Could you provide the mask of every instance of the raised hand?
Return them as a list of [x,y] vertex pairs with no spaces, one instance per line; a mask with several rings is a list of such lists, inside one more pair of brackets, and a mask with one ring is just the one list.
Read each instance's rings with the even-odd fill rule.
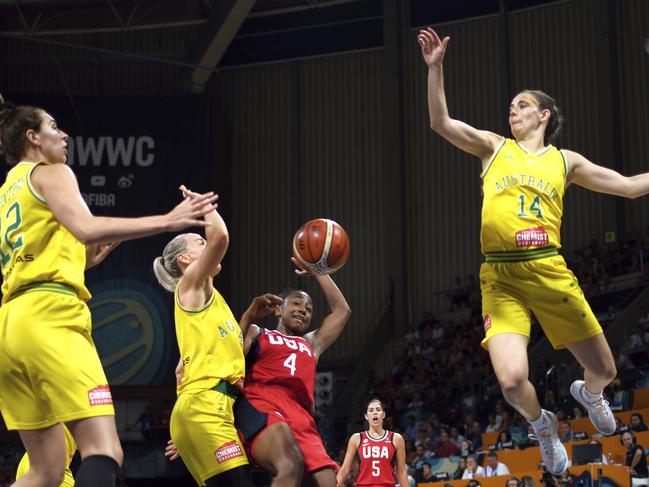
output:
[[168,221],[167,226],[167,231],[178,231],[193,226],[206,226],[210,225],[201,218],[218,207],[216,203],[218,196],[212,192],[198,195],[199,194],[190,192],[192,196],[187,196],[171,211],[165,215]]
[[298,276],[303,277],[312,275],[312,272],[302,267],[299,262],[295,257],[291,257],[291,261],[295,266],[296,267],[295,272]]
[[245,313],[252,320],[257,320],[274,313],[277,307],[281,305],[283,301],[281,297],[270,293],[265,294],[254,298]]
[[445,37],[441,40],[437,33],[432,28],[428,27],[419,31],[419,34],[417,39],[421,48],[422,56],[426,64],[430,67],[441,67],[445,53],[450,37]]

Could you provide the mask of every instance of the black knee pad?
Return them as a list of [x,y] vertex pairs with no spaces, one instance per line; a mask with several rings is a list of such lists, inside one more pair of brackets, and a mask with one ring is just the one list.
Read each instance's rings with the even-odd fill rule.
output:
[[75,487],[114,487],[120,470],[119,466],[113,458],[102,455],[95,455],[87,457],[83,460],[75,478]]

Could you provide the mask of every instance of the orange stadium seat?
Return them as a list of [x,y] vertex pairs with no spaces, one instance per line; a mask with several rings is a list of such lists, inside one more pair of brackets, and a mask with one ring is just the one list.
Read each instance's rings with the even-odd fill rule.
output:
[[[587,416],[576,420],[569,420],[573,431],[578,432],[586,432],[590,437],[597,432]],[[649,408],[645,408],[641,409],[635,409],[628,411],[624,411],[614,412],[614,416],[619,417],[624,424],[628,424],[630,420],[630,416],[634,413],[640,413],[645,419],[649,417]]]
[[[585,471],[589,471],[594,481],[606,477],[611,480],[619,487],[630,487],[630,476],[627,468],[623,466],[607,465],[593,464],[595,465],[583,465],[569,468],[570,473],[578,476]],[[482,478],[478,479],[482,487],[504,487],[507,478],[514,475],[520,479],[524,477],[530,477],[534,480],[536,485],[541,485],[540,481],[543,471],[539,469],[535,470],[514,471],[509,475]],[[442,485],[449,485],[453,487],[466,487],[469,480],[454,480],[429,483],[419,483],[417,487],[438,487]]]
[[642,389],[638,389],[634,390],[633,403],[633,409],[649,408],[649,388],[644,388]]

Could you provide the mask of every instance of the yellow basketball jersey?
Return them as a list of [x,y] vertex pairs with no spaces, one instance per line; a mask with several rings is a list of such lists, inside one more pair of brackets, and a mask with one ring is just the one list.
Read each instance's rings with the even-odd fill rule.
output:
[[42,196],[38,194],[30,182],[31,172],[37,164],[29,162],[20,162],[8,172],[5,182],[0,188],[0,261],[2,272],[2,304],[6,303],[17,290],[31,284],[53,282],[65,284],[74,288],[80,299],[86,300],[91,297],[84,283],[84,274],[86,262],[85,245],[79,242],[54,216]]
[[175,324],[178,343],[184,367],[183,377],[176,392],[195,392],[213,389],[222,379],[233,385],[245,377],[245,364],[243,352],[243,337],[241,329],[224,299],[214,288],[212,294],[207,304],[200,309],[188,309],[181,306],[178,300],[177,290],[175,296]]
[[[70,471],[69,466],[76,451],[77,447],[74,438],[65,425],[64,426],[66,453],[66,464],[67,466],[64,479],[60,487],[74,487],[74,480]],[[29,470],[30,464],[28,455],[25,452],[18,466],[16,474],[16,480],[25,475]]]
[[483,185],[483,193],[481,243],[483,255],[498,253],[539,258],[544,251],[557,253],[555,249],[560,248],[560,230],[563,207],[562,199],[564,194],[567,163],[564,154],[552,145],[537,154],[530,153],[515,141],[510,139],[505,139],[494,155],[481,176]]

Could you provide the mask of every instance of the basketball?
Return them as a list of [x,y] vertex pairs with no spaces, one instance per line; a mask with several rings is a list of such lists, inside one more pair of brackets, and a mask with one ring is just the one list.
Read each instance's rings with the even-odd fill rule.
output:
[[346,232],[339,224],[332,220],[319,218],[307,222],[296,231],[293,240],[293,254],[300,267],[314,274],[319,275],[331,274],[341,268],[347,262],[350,252],[350,242]]

